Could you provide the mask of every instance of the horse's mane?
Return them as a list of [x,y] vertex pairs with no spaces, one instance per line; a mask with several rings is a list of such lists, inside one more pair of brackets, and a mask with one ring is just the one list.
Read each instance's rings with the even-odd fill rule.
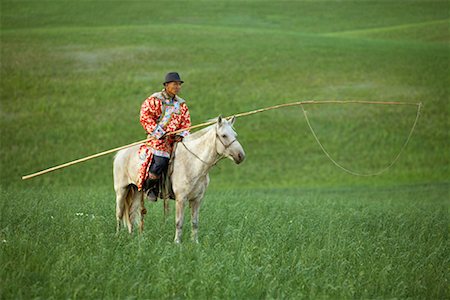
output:
[[186,141],[192,141],[197,139],[203,136],[207,133],[213,128],[215,124],[214,124],[207,127],[193,133],[192,133],[185,138]]

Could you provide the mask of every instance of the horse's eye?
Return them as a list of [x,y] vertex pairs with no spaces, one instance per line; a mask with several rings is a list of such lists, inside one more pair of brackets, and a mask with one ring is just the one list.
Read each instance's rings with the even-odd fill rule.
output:
[[224,138],[228,137],[224,134],[224,135],[221,136]]

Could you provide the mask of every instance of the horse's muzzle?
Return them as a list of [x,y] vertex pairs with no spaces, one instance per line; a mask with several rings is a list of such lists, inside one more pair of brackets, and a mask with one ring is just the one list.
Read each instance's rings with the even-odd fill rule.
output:
[[233,158],[234,162],[237,164],[239,164],[244,161],[245,157],[245,153],[243,152],[238,152]]

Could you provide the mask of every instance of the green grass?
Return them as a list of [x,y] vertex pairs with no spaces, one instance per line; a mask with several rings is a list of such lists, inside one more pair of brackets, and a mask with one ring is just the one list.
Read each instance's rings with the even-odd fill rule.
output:
[[[0,298],[80,298],[254,298],[448,298],[449,162],[449,3],[445,1],[146,1],[2,1],[1,5],[0,164]],[[112,156],[107,156],[27,181],[20,181],[22,175],[144,138],[144,133],[138,122],[139,105],[151,93],[160,89],[165,72],[178,70],[186,82],[182,92],[189,105],[194,124],[221,114],[228,115],[281,103],[304,100],[364,100],[422,102],[424,106],[412,139],[397,163],[387,173],[376,177],[354,177],[336,168],[316,145],[299,108],[282,109],[239,119],[235,125],[248,159],[238,167],[226,160],[211,172],[212,181],[200,215],[200,246],[188,242],[189,226],[185,226],[185,243],[180,247],[173,245],[174,215],[164,223],[161,204],[150,206],[143,236],[114,235],[114,195],[112,187]],[[403,144],[415,119],[415,108],[350,105],[306,106],[311,123],[326,148],[342,165],[363,173],[377,171],[390,163]]]
[[114,238],[114,213],[111,209],[110,191],[102,189],[91,192],[79,187],[58,193],[35,189],[14,195],[15,191],[3,191],[2,198],[22,198],[23,201],[2,205],[2,213],[9,216],[8,224],[2,224],[2,281],[4,297],[35,298],[158,298],[162,297],[189,298],[289,298],[308,297],[391,298],[395,297],[442,298],[448,295],[446,275],[450,261],[448,255],[448,214],[446,208],[447,185],[425,185],[378,189],[369,188],[254,190],[216,192],[206,197],[200,232],[202,243],[198,245],[188,242],[178,247],[172,244],[174,216],[164,222],[161,204],[148,206],[149,212],[146,223],[147,230],[143,236],[124,234]]

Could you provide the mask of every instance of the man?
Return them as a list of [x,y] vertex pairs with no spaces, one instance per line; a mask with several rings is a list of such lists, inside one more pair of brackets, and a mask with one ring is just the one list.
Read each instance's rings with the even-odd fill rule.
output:
[[157,201],[157,185],[162,173],[167,170],[171,153],[175,142],[181,141],[189,133],[188,129],[175,135],[170,135],[170,133],[191,126],[190,115],[187,105],[183,99],[177,96],[181,89],[181,85],[184,83],[177,72],[170,72],[165,76],[164,89],[160,92],[154,93],[143,102],[140,113],[140,122],[147,133],[150,140],[146,145],[142,146],[139,152],[140,157],[143,162],[139,172],[138,187],[139,190],[143,189],[147,194],[148,199],[151,201]]

